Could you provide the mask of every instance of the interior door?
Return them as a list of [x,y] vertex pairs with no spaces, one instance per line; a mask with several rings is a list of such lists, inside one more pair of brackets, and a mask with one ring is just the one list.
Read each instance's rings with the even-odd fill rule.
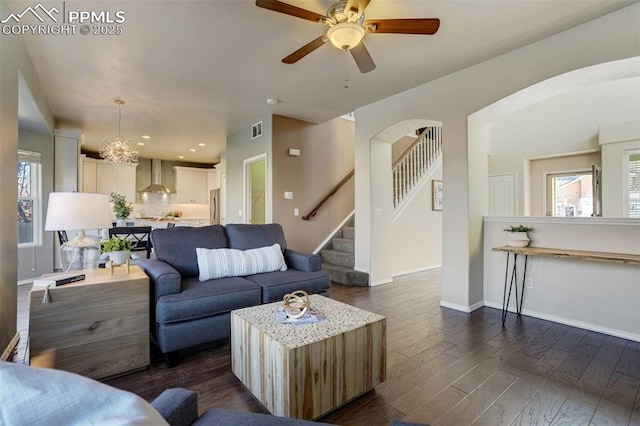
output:
[[244,222],[252,224],[263,224],[267,223],[267,186],[266,163],[266,153],[244,161],[245,180],[244,181]]
[[493,175],[489,176],[489,216],[516,216],[515,176],[514,174],[501,174],[499,175]]

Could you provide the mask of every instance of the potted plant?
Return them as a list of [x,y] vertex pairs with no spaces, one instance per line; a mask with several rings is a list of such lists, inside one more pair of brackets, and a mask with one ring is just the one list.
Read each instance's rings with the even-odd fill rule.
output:
[[101,253],[109,253],[109,258],[114,265],[119,265],[124,264],[130,255],[130,252],[133,247],[133,242],[126,238],[114,235],[113,237],[101,242]]
[[132,210],[131,203],[126,202],[126,197],[117,193],[113,192],[110,195],[110,201],[113,205],[113,210],[118,221],[117,226],[126,226],[124,220],[131,214]]
[[528,232],[533,231],[533,228],[528,226],[522,225],[512,225],[504,229],[505,232],[507,232],[506,245],[514,247],[525,247],[529,245],[530,241],[528,237]]

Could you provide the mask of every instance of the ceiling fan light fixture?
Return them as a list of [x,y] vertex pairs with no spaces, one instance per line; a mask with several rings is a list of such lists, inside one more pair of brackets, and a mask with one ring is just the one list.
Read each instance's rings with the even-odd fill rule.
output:
[[327,32],[327,36],[334,46],[345,51],[351,49],[360,43],[364,36],[365,32],[362,26],[349,22],[342,22],[331,27]]

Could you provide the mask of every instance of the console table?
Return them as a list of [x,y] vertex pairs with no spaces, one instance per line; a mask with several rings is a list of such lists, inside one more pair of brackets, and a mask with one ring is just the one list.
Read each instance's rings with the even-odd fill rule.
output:
[[[517,316],[521,315],[524,293],[527,269],[527,264],[528,256],[541,256],[570,259],[607,262],[640,265],[640,255],[630,254],[588,251],[561,249],[537,247],[522,247],[501,246],[492,248],[492,251],[507,253],[507,257],[503,295],[502,314],[502,325],[504,326],[508,312],[507,310],[510,300],[512,290],[515,290],[516,310]],[[520,287],[520,295],[518,295],[518,278],[517,258],[519,254],[523,254],[525,257]],[[511,254],[513,254],[513,264],[510,280],[509,277],[509,263]]]
[[86,275],[84,280],[49,289],[49,303],[43,303],[45,288],[33,288],[30,293],[29,328],[30,365],[61,369],[97,379],[115,376],[145,368],[150,365],[149,326],[149,279],[138,266],[131,266],[129,274],[124,267],[117,267],[112,276],[108,268],[77,271]]

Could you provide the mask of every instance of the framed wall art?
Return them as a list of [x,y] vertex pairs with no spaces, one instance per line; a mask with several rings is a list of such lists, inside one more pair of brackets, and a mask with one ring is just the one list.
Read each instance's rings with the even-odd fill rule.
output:
[[440,180],[432,180],[432,210],[437,211],[442,211],[443,207],[443,182]]

